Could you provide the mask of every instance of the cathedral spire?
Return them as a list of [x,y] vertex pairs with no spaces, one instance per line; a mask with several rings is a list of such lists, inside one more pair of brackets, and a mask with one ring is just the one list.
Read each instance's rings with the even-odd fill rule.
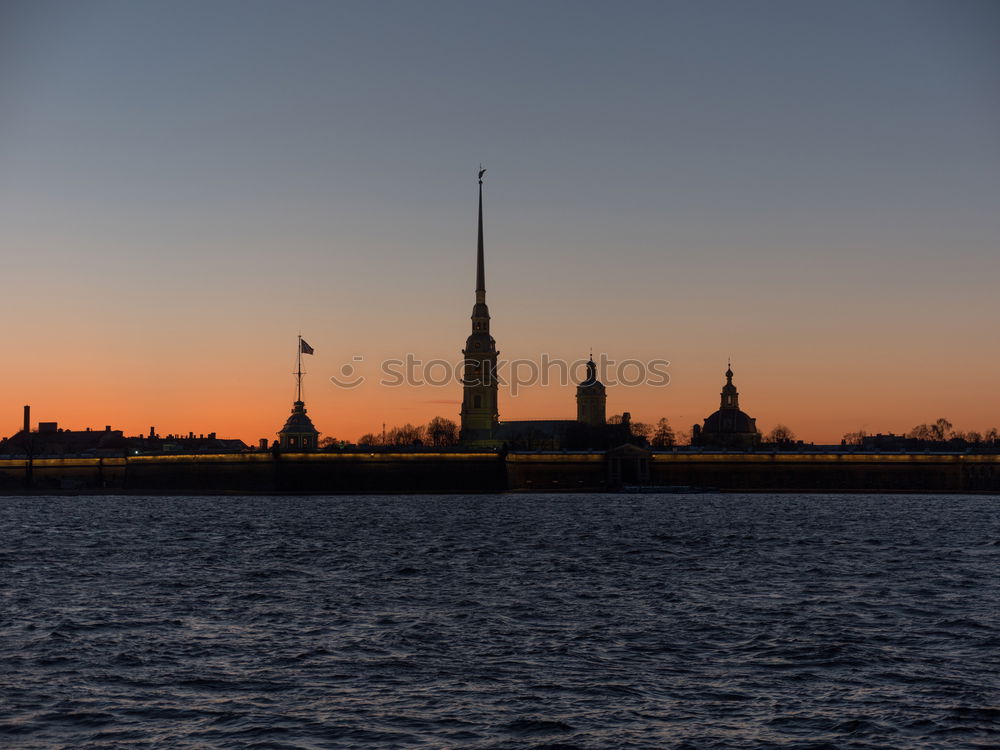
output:
[[499,414],[497,405],[498,387],[496,342],[490,334],[490,315],[485,299],[484,241],[483,220],[483,177],[485,170],[481,165],[478,173],[479,189],[478,237],[476,280],[476,300],[471,317],[472,329],[463,352],[463,404],[461,414],[461,441],[467,445],[496,445],[493,432],[497,426]]
[[476,298],[476,303],[485,303],[485,285],[484,252],[483,211],[483,176],[486,170],[480,164],[480,169],[478,174],[479,184],[478,238],[477,263]]

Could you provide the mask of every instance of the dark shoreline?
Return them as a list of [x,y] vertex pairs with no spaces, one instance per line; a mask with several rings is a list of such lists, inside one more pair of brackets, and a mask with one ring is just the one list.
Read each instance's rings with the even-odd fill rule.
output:
[[442,452],[422,451],[279,454],[259,453],[142,455],[127,457],[0,458],[0,495],[96,494],[277,495],[571,493],[620,492],[677,494],[682,492],[903,493],[1000,493],[1000,454],[801,452],[659,452],[626,446],[606,452]]
[[496,492],[430,491],[394,492],[336,491],[261,491],[239,490],[226,491],[210,490],[133,490],[119,489],[11,491],[0,491],[0,498],[89,497],[314,497],[390,497],[465,496],[508,495],[512,496],[535,495],[567,496],[572,495],[617,495],[623,497],[713,495],[732,495],[737,494],[764,495],[879,495],[991,496],[1000,495],[999,490],[932,490],[910,489],[903,490],[815,489],[753,489],[732,488],[723,490],[693,489],[689,491],[653,491],[633,492],[618,490],[575,491],[571,490],[509,490]]

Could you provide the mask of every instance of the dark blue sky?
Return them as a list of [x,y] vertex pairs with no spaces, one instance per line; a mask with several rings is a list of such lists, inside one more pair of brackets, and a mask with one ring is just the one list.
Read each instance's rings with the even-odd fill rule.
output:
[[[202,320],[267,311],[253,341],[263,358],[282,347],[288,330],[314,329],[344,350],[456,352],[463,338],[473,279],[474,176],[480,160],[487,166],[487,266],[502,351],[566,353],[613,346],[636,356],[667,355],[678,369],[678,399],[693,399],[729,354],[787,398],[809,370],[821,369],[839,404],[858,397],[861,378],[886,383],[898,367],[926,367],[928,348],[954,375],[934,391],[972,394],[998,372],[998,356],[981,350],[1000,312],[994,297],[1000,262],[1000,4],[993,2],[529,2],[9,2],[0,5],[0,244],[9,260],[4,315],[45,294],[52,300],[38,328],[12,333],[10,344],[29,351],[37,337],[80,336],[53,322],[87,319],[176,355],[182,342],[209,335]],[[934,409],[973,415],[970,403],[943,401]],[[152,334],[164,310],[172,308],[170,330]],[[917,409],[918,393],[889,411]]]

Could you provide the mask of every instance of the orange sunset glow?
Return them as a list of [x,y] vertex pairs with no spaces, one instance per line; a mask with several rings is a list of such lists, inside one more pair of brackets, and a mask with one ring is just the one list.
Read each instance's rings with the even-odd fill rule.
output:
[[17,748],[340,749],[753,748],[999,748],[1000,562],[1000,0],[0,0],[0,746]]
[[[608,412],[651,424],[663,417],[683,432],[715,410],[730,357],[743,406],[764,433],[781,422],[806,442],[836,443],[849,431],[896,432],[945,416],[959,429],[982,431],[1000,423],[994,392],[1000,371],[996,345],[1000,172],[1000,112],[995,101],[997,50],[969,17],[922,5],[896,45],[862,28],[849,60],[841,55],[838,19],[812,19],[791,38],[760,15],[731,26],[694,14],[654,34],[628,13],[606,40],[594,6],[567,18],[543,11],[534,30],[488,13],[491,35],[446,34],[426,55],[414,40],[434,28],[433,14],[400,7],[407,33],[375,28],[361,5],[346,9],[333,25],[304,13],[260,25],[238,14],[221,40],[219,9],[204,8],[175,45],[180,12],[163,3],[142,14],[116,13],[110,5],[70,6],[58,25],[26,4],[5,20],[17,32],[0,69],[0,239],[4,260],[0,434],[16,433],[26,403],[34,419],[74,429],[112,427],[129,433],[213,433],[254,443],[275,438],[293,401],[296,335],[316,348],[304,361],[307,411],[322,435],[348,441],[386,426],[459,416],[462,387],[380,387],[380,362],[395,358],[460,360],[475,289],[476,164],[486,163],[485,248],[492,330],[502,360],[539,358],[669,360],[669,386],[608,387]],[[574,418],[574,383],[500,390],[500,419]],[[367,381],[355,389],[337,388],[329,379],[351,363]],[[267,53],[294,37],[297,55]]]

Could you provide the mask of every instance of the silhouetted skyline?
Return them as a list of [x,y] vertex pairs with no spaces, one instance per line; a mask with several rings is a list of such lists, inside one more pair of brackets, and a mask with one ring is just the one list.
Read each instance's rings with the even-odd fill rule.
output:
[[[490,303],[502,355],[577,358],[590,347],[620,358],[670,359],[671,386],[608,391],[608,411],[687,428],[716,408],[719,375],[730,355],[763,432],[783,421],[807,441],[834,442],[850,430],[902,431],[945,415],[964,429],[982,430],[1000,421],[992,400],[1000,359],[990,344],[1000,308],[997,298],[1000,174],[1000,10],[988,2],[766,3],[508,4],[496,7],[460,4],[70,3],[5,2],[0,22],[0,243],[5,259],[2,435],[16,431],[22,403],[69,426],[112,422],[127,431],[215,430],[250,441],[273,433],[291,398],[289,335],[302,330],[317,350],[304,395],[319,429],[349,440],[379,424],[458,416],[461,388],[336,390],[323,384],[354,356],[451,358],[466,335],[475,219],[469,169],[482,161],[490,167]],[[573,386],[502,395],[502,418],[573,417]]]

